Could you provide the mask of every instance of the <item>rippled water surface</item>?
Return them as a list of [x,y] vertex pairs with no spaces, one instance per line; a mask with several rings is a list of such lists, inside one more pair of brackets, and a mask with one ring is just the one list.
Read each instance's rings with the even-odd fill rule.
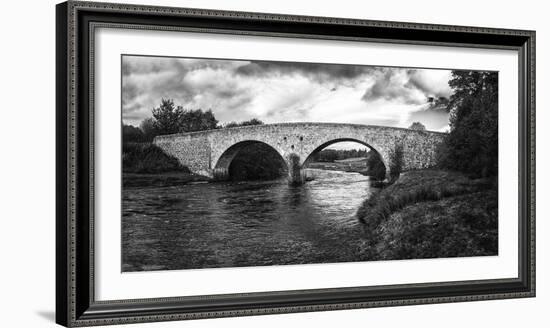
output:
[[341,262],[368,260],[363,254],[365,244],[363,228],[356,218],[355,213],[361,202],[373,192],[367,177],[356,173],[316,170],[308,170],[308,176],[314,176],[314,180],[297,187],[288,186],[286,180],[191,184],[181,186],[124,188],[123,195],[122,240],[122,271],[160,270],[291,264]]

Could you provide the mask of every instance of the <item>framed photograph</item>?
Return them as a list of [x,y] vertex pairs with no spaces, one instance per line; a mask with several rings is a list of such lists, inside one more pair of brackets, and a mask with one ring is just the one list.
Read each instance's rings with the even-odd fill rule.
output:
[[57,242],[56,321],[63,326],[83,326],[481,300],[535,296],[535,31],[237,12],[71,1],[57,5],[57,178]]

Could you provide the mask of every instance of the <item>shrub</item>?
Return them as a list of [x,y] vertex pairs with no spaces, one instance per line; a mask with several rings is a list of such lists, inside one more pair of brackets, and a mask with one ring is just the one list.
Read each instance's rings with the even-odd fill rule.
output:
[[189,173],[189,169],[186,167],[181,165],[177,159],[164,153],[160,148],[150,143],[123,143],[122,158],[122,162],[123,172],[128,173],[158,173],[176,171],[186,172]]
[[293,153],[289,155],[289,165],[292,167],[288,169],[291,171],[289,172],[292,176],[290,177],[290,181],[294,184],[299,184],[296,182],[301,180],[300,178],[301,173],[299,169],[295,169],[300,167],[299,166],[299,160],[300,162],[299,156]]
[[413,122],[409,127],[409,129],[420,131],[425,131],[426,129],[425,125],[420,122]]
[[140,128],[135,127],[131,125],[123,125],[122,128],[122,135],[123,143],[137,143],[146,141],[146,138],[144,134]]
[[367,154],[367,170],[366,174],[375,180],[384,180],[386,177],[386,168],[380,157],[380,155],[376,152],[371,150]]
[[394,181],[398,179],[403,169],[404,163],[404,155],[403,144],[400,142],[396,142],[394,146],[389,155],[390,177],[390,181]]

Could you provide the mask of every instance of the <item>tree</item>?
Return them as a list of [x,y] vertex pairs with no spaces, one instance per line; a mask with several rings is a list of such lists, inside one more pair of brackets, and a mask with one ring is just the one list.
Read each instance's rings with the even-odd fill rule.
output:
[[123,143],[134,143],[141,142],[145,141],[145,137],[143,133],[140,129],[135,127],[131,125],[123,125],[122,129],[122,133]]
[[141,131],[142,131],[146,141],[147,141],[151,142],[157,134],[157,131],[155,127],[155,122],[153,118],[146,118],[141,122],[140,127]]
[[190,132],[208,130],[217,128],[218,121],[216,119],[211,110],[204,112],[200,109],[195,110],[183,110],[180,117],[179,122],[179,132]]
[[339,155],[337,150],[333,149],[324,149],[314,154],[314,161],[319,162],[334,162],[334,161],[339,159]]
[[264,124],[261,120],[254,118],[251,119],[247,121],[237,122],[235,122],[233,121],[225,124],[223,127],[225,128],[229,128],[245,126],[260,125]]
[[450,132],[441,148],[438,156],[441,166],[465,172],[475,176],[487,177],[498,174],[498,73],[494,72],[460,71],[452,71],[452,78],[449,83],[454,92],[449,101],[448,108],[450,112]]
[[178,133],[199,131],[213,129],[217,128],[218,122],[211,110],[204,112],[200,109],[192,110],[188,109],[184,109],[180,106],[176,106],[172,99],[162,99],[160,106],[152,110],[153,130],[155,135],[161,135]]
[[420,122],[413,122],[409,127],[409,129],[421,131],[425,131],[426,129],[424,125]]
[[238,122],[232,121],[233,122],[229,122],[223,125],[223,128],[231,128],[238,127],[240,126]]
[[316,162],[333,162],[337,160],[342,160],[352,158],[367,157],[369,151],[366,149],[332,149],[324,149],[314,154],[313,160]]
[[154,121],[154,127],[158,134],[172,134],[180,132],[180,122],[182,117],[183,111],[181,106],[176,107],[172,99],[162,99],[159,107],[152,109],[152,113]]
[[251,119],[247,121],[244,121],[240,123],[240,126],[245,126],[260,125],[264,124],[261,120],[254,118]]

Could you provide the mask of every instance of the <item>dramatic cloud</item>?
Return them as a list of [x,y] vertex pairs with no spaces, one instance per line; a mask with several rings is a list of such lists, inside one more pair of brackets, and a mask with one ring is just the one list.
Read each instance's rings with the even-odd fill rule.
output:
[[297,76],[304,76],[318,83],[332,83],[339,82],[344,83],[347,81],[357,78],[374,70],[374,68],[368,66],[350,65],[326,64],[312,63],[278,62],[254,61],[246,65],[240,66],[236,71],[236,73],[247,76],[266,77]]
[[368,101],[373,101],[383,99],[388,101],[397,100],[410,105],[418,105],[425,104],[430,97],[442,97],[447,98],[451,95],[451,90],[448,84],[450,77],[450,71],[444,70],[429,70],[390,68],[383,68],[376,72],[374,78],[374,84],[367,90],[363,96],[363,100]]
[[151,109],[158,106],[162,98],[173,99],[175,103],[189,109],[211,109],[220,123],[257,118],[267,123],[302,121],[355,123],[407,127],[414,121],[421,121],[429,130],[441,130],[448,126],[448,113],[432,105],[429,99],[448,98],[451,93],[448,83],[450,76],[450,70],[412,69],[329,64],[226,60],[133,56],[124,56],[122,62],[122,101],[123,119],[126,124],[138,125],[142,120],[151,116]]
[[450,71],[446,70],[437,70],[416,69],[412,70],[407,70],[408,80],[406,86],[413,87],[421,91],[427,96],[437,98],[449,98],[452,92],[448,83],[451,77],[450,75]]

